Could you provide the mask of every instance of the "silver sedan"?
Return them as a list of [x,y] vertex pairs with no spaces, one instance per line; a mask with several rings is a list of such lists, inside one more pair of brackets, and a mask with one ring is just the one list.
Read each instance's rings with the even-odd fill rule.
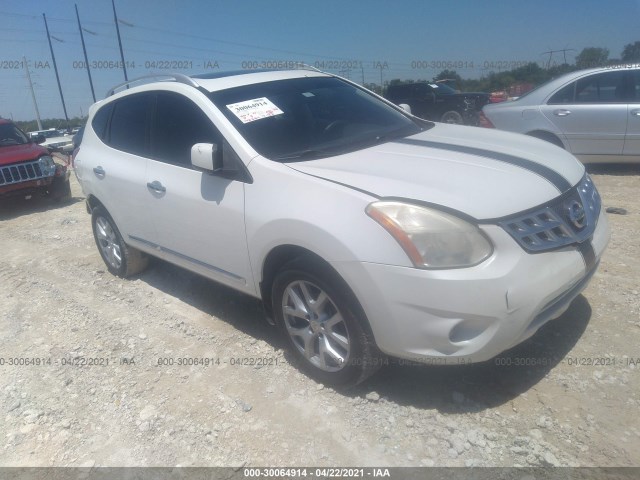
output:
[[546,140],[568,150],[584,163],[605,162],[640,162],[640,63],[577,71],[552,80],[514,101],[489,105],[483,108],[481,125],[526,134]]

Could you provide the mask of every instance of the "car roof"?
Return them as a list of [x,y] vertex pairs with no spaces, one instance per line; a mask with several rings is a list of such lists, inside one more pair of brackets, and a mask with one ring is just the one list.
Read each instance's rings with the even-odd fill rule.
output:
[[[131,80],[112,88],[107,94],[107,98],[113,96],[122,96],[133,93],[151,90],[159,83],[182,83],[211,92],[222,90],[235,87],[280,80],[309,77],[329,77],[333,75],[314,69],[301,69],[297,70],[246,70],[209,73],[190,76],[169,73],[150,75]],[[131,86],[136,83],[141,85]]]
[[565,83],[562,81],[567,81],[571,80],[595,73],[608,72],[612,72],[624,70],[636,70],[640,69],[640,64],[633,65],[610,65],[612,66],[593,68],[580,70],[569,72],[558,77],[551,82],[557,81],[560,83]]
[[297,78],[312,77],[327,77],[332,75],[322,72],[307,70],[263,70],[261,71],[242,71],[234,74],[222,76],[215,78],[208,78],[192,77],[202,87],[211,92],[234,87],[273,81]]

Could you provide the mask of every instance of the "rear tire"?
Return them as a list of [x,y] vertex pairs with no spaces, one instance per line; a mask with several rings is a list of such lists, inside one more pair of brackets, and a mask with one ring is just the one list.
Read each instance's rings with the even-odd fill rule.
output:
[[142,271],[148,266],[149,258],[146,254],[126,244],[123,239],[113,220],[106,210],[101,206],[97,206],[92,211],[92,227],[95,241],[101,256],[109,271],[114,275],[124,278],[131,276]]
[[347,285],[329,266],[309,257],[303,257],[287,263],[275,277],[272,290],[272,303],[276,323],[285,337],[301,369],[311,377],[325,384],[337,387],[349,387],[360,383],[379,369],[384,359],[368,330],[365,316]]
[[450,110],[452,111],[448,111],[443,114],[440,121],[443,123],[456,124],[464,124],[464,120],[461,114],[454,110]]

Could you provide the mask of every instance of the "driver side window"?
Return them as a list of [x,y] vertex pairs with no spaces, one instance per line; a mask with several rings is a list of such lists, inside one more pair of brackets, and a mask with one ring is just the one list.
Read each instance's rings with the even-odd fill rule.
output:
[[191,164],[191,147],[197,143],[216,143],[221,146],[222,137],[211,121],[199,107],[189,99],[179,94],[171,92],[158,92],[157,96],[153,127],[152,150],[151,155],[153,159],[190,168]]

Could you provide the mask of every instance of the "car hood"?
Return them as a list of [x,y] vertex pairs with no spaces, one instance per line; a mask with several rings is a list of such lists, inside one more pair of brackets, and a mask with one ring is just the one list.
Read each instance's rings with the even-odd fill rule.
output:
[[584,174],[584,166],[569,153],[547,142],[518,134],[470,127],[438,124],[431,129],[418,134],[347,154],[321,159],[287,164],[297,171],[363,191],[377,197],[397,197],[431,203],[460,211],[479,220],[495,219],[535,207],[551,200],[578,183]]
[[0,146],[0,165],[6,165],[23,161],[27,161],[34,160],[43,155],[48,155],[48,151],[39,145],[34,143],[28,143],[28,144],[5,146]]
[[69,143],[72,143],[72,137],[70,136],[58,136],[56,137],[50,137],[45,140],[46,141],[41,144],[44,145],[54,144],[61,143],[65,144]]

